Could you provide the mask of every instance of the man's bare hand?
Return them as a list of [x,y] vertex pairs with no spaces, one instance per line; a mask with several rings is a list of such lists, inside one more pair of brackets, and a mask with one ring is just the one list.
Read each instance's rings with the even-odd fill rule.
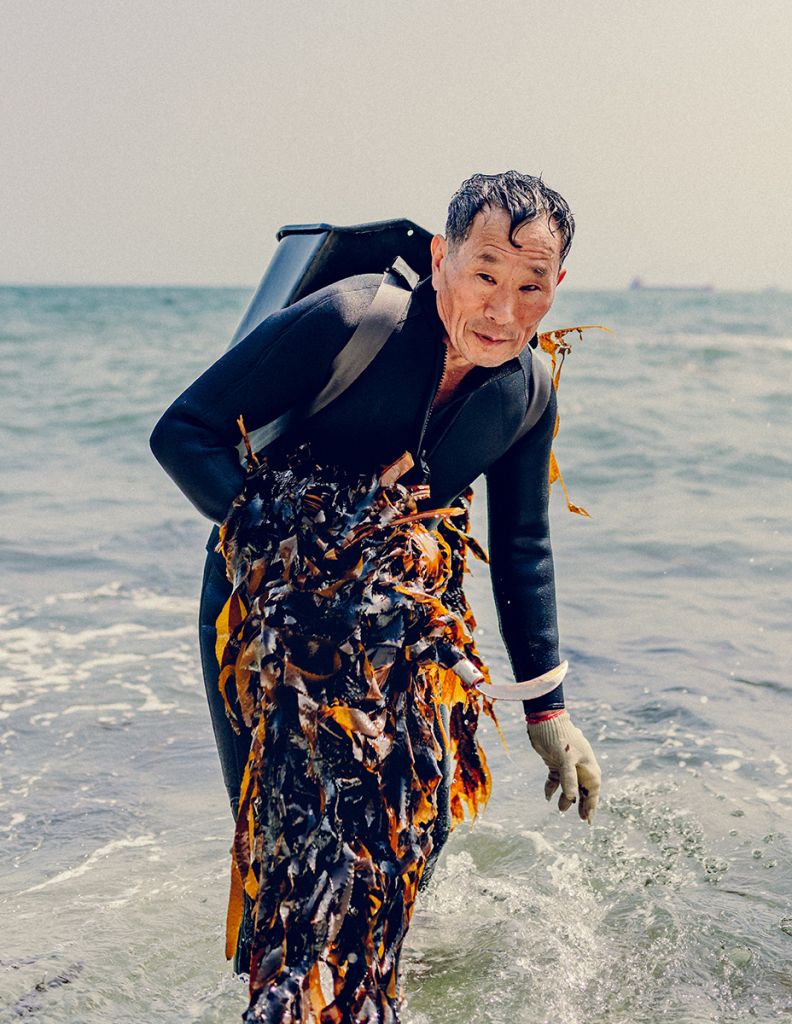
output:
[[559,810],[564,812],[577,801],[579,817],[591,825],[597,805],[601,782],[601,771],[590,745],[579,728],[573,725],[566,710],[540,721],[532,722],[529,717],[527,728],[530,742],[550,770],[545,785],[545,797],[549,801],[560,785]]

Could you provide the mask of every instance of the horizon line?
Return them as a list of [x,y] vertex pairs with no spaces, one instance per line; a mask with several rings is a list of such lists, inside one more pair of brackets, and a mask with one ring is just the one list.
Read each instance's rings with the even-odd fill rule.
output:
[[[45,282],[27,281],[0,281],[0,288],[38,288],[42,289],[73,288],[99,289],[104,288],[120,289],[205,290],[243,290],[254,291],[259,285],[260,281],[255,283],[189,283],[155,282],[84,282],[62,281]],[[655,294],[659,292],[690,292],[706,294],[730,293],[737,294],[774,293],[791,293],[792,288],[769,284],[745,288],[712,286],[669,284],[648,285],[641,288],[631,287],[631,281],[621,285],[595,286],[572,286],[563,288],[562,294],[600,292],[627,292],[633,294]]]

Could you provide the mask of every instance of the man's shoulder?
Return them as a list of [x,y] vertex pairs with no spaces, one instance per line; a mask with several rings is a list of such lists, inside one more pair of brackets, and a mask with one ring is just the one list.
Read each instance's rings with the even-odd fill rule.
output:
[[382,280],[382,276],[375,274],[365,274],[346,278],[332,283],[304,297],[289,308],[293,320],[309,314],[311,321],[317,317],[335,322],[339,327],[353,328],[357,326],[371,304]]
[[537,343],[533,340],[524,347],[516,358],[521,370],[522,384],[525,390],[526,402],[531,397],[536,386],[537,377],[544,377],[549,375],[549,369],[543,360]]
[[536,350],[532,341],[528,344],[518,353],[517,359],[526,373],[530,376]]
[[321,338],[325,351],[340,350],[357,327],[371,304],[382,279],[381,275],[367,274],[339,280],[307,295],[297,301],[270,314],[246,335],[233,349],[239,355],[247,353],[254,359],[258,359],[261,353],[281,344],[300,339]]

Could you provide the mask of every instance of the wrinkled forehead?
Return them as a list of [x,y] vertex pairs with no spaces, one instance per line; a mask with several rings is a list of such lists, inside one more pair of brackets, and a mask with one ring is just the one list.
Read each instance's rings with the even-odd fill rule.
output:
[[512,231],[510,214],[504,208],[485,206],[474,217],[467,237],[458,248],[465,257],[480,257],[496,259],[529,260],[539,259],[559,263],[562,244],[562,234],[554,220],[544,210],[540,210],[535,218],[523,221]]

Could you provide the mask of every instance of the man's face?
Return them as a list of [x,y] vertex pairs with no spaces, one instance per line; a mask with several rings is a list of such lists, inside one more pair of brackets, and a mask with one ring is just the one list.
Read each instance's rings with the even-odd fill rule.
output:
[[532,338],[541,320],[552,306],[556,288],[565,275],[560,269],[561,234],[551,232],[546,216],[522,223],[513,236],[520,249],[509,241],[510,216],[501,208],[485,208],[474,217],[469,235],[462,244],[450,250],[445,239],[439,234],[432,239],[432,282],[437,294],[437,307],[448,336],[451,353],[459,365],[493,367],[501,365],[518,354]]

